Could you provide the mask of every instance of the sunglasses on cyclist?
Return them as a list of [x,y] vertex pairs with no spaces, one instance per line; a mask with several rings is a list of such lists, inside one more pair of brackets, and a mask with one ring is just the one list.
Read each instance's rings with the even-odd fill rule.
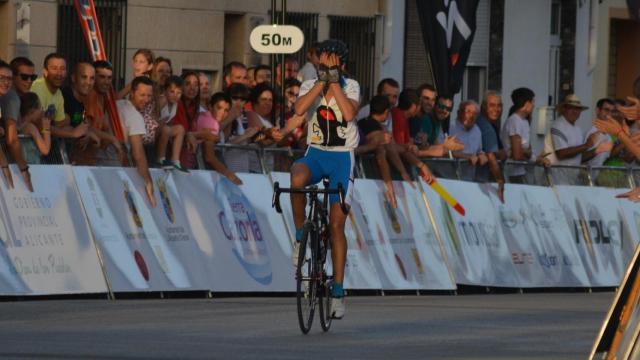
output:
[[19,77],[24,81],[30,81],[28,80],[34,81],[37,79],[38,75],[36,74],[19,74]]

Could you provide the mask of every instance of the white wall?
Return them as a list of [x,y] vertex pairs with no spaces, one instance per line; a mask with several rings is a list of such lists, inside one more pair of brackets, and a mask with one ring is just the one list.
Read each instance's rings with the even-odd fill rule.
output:
[[382,39],[382,52],[381,57],[379,79],[392,78],[396,80],[400,83],[401,89],[403,88],[403,75],[405,35],[405,1],[397,1],[386,0],[383,9],[386,13],[384,19]]
[[[511,105],[510,93],[518,87],[527,87],[533,90],[536,95],[536,115],[538,107],[547,105],[549,90],[548,78],[549,74],[550,28],[551,0],[505,0],[502,89],[504,106],[504,120]],[[536,153],[542,148],[542,137],[534,136],[534,130],[536,126],[535,114],[531,125],[532,133],[531,141]]]
[[[588,0],[583,6],[578,5],[577,11],[576,22],[575,56],[574,81],[574,92],[585,105],[589,106],[589,110],[583,112],[577,123],[585,133],[591,128],[594,115],[594,110],[597,99],[594,99],[594,91],[593,87],[594,79],[593,74],[594,66],[598,63],[593,60],[593,67],[589,63],[589,56],[590,46],[593,47],[592,51],[609,51],[602,47],[602,44],[598,44],[596,35],[593,42],[589,39],[590,13],[590,4]],[[600,7],[597,0],[595,0],[594,10],[596,14],[594,18],[596,25],[598,21],[597,13]],[[606,64],[597,64],[600,66],[608,66]],[[606,92],[606,86],[603,90]]]

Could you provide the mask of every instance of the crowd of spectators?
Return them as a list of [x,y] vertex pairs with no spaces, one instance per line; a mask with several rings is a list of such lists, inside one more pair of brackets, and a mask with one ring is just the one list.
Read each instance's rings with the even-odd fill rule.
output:
[[[260,158],[254,152],[236,148],[216,152],[216,143],[264,147],[306,148],[306,115],[296,115],[295,105],[303,81],[315,78],[318,58],[313,45],[306,54],[307,62],[301,66],[295,58],[287,56],[284,60],[284,82],[279,65],[272,84],[271,67],[261,64],[250,66],[234,61],[224,67],[222,90],[213,94],[209,77],[203,73],[184,71],[181,76],[174,75],[171,59],[156,56],[149,49],[139,49],[132,58],[133,79],[121,89],[112,89],[114,68],[108,61],[78,62],[68,75],[67,62],[62,54],[52,53],[46,56],[38,76],[34,62],[24,57],[17,57],[9,63],[0,60],[0,106],[2,121],[0,129],[10,156],[17,165],[27,186],[32,187],[28,168],[17,135],[21,133],[31,137],[38,152],[44,156],[51,152],[53,141],[63,139],[72,165],[127,166],[131,159],[145,181],[150,200],[155,203],[149,165],[185,173],[197,166],[196,152],[200,148],[205,164],[238,185],[242,183],[236,172],[262,172],[261,158],[267,166],[287,170],[292,159],[268,154]],[[395,206],[396,202],[390,175],[395,170],[402,179],[411,179],[405,163],[416,167],[422,177],[431,178],[430,169],[419,159],[432,158],[452,158],[464,160],[467,165],[460,177],[469,180],[496,181],[498,196],[503,199],[505,179],[499,163],[505,160],[516,160],[546,165],[622,165],[637,159],[622,137],[624,131],[632,142],[640,140],[640,130],[631,114],[637,109],[640,90],[640,79],[636,81],[634,97],[627,100],[603,98],[596,103],[593,128],[584,135],[575,122],[587,108],[575,95],[569,95],[556,107],[558,117],[545,138],[544,151],[535,155],[531,145],[530,124],[535,105],[535,93],[526,87],[516,89],[510,95],[510,106],[506,120],[502,125],[503,97],[498,91],[487,91],[480,103],[464,98],[453,117],[454,103],[452,94],[440,94],[432,84],[424,84],[416,89],[401,89],[397,80],[388,77],[379,82],[375,95],[360,109],[356,118],[360,135],[360,143],[356,154],[371,154],[385,183],[388,200]],[[117,100],[117,107],[126,138],[123,143],[114,134],[106,103],[107,95],[113,91]],[[526,171],[524,165],[513,165],[506,172],[509,182],[524,183]],[[0,150],[0,165],[8,185],[13,186],[6,154]],[[620,129],[601,129],[613,121],[620,125]],[[283,106],[278,100],[282,93],[284,97]]]

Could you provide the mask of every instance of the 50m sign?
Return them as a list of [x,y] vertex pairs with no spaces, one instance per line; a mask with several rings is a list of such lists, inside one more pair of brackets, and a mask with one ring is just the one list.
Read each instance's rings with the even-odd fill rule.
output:
[[250,35],[250,42],[251,46],[256,52],[266,54],[289,54],[297,52],[302,46],[304,42],[304,35],[298,27],[290,25],[262,25],[253,29]]

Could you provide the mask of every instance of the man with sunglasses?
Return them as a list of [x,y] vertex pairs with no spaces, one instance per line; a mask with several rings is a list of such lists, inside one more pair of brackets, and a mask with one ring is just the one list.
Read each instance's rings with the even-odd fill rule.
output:
[[445,134],[448,130],[448,124],[451,112],[453,109],[453,101],[450,96],[440,95],[438,97],[432,114],[424,114],[421,120],[418,132],[415,136],[415,142],[423,144],[425,143],[429,145],[443,144],[445,141]]
[[[21,171],[23,178],[28,189],[33,190],[28,166],[23,155],[21,144],[18,138],[18,130],[20,122],[20,99],[21,93],[28,93],[34,76],[33,71],[33,64],[29,59],[21,57],[14,59],[11,63],[10,67],[4,66],[6,72],[13,74],[12,80],[5,78],[4,81],[7,84],[0,84],[0,86],[7,86],[9,91],[4,94],[0,91],[0,106],[3,120],[2,125],[4,129],[5,137],[5,141],[9,152]],[[10,186],[14,186],[9,175],[8,179]],[[25,77],[28,81],[22,81]],[[3,167],[4,172],[6,177],[6,171]],[[26,66],[21,65],[26,64]]]
[[38,76],[35,72],[35,67],[33,62],[29,59],[25,57],[15,57],[11,62],[11,67],[15,75],[13,80],[14,90],[21,99],[27,92],[29,92],[33,83],[37,78]]

